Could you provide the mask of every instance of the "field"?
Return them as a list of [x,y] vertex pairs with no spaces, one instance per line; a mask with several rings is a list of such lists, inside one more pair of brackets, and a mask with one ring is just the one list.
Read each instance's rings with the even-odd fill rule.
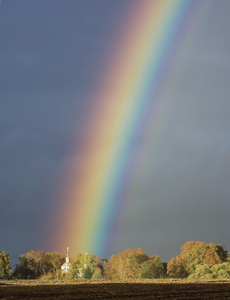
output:
[[45,281],[33,280],[9,281],[0,281],[0,299],[179,299],[203,299],[230,299],[230,280],[172,280],[153,280],[131,281],[124,282],[106,281],[97,282],[87,281]]

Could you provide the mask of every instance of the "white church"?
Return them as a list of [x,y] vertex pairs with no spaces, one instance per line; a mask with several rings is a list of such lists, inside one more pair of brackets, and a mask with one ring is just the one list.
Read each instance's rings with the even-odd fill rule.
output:
[[66,262],[61,266],[61,270],[64,272],[68,272],[69,268],[70,270],[71,265],[69,255],[69,247],[67,247],[67,251]]
[[[67,247],[67,252],[66,261],[61,267],[61,271],[64,273],[68,272],[70,270],[71,266],[69,254],[69,247]],[[83,274],[83,270],[80,268],[79,267],[78,272],[79,272],[78,277],[81,278],[82,278]],[[88,268],[87,267],[86,263],[85,265],[84,263],[84,269]],[[85,254],[88,255],[87,251]]]

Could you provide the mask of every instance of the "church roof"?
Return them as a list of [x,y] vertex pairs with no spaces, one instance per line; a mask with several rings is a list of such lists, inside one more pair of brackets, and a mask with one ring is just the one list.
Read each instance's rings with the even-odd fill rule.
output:
[[70,262],[66,262],[61,266],[70,266],[72,264]]

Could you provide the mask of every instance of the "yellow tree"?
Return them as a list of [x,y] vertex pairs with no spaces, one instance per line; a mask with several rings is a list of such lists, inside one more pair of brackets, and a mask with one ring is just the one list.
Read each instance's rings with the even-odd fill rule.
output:
[[123,252],[116,255],[112,255],[107,265],[106,266],[106,274],[108,278],[121,280],[139,278],[141,264],[145,261],[149,259],[149,258],[145,252],[145,251],[140,248],[138,249],[128,249]]

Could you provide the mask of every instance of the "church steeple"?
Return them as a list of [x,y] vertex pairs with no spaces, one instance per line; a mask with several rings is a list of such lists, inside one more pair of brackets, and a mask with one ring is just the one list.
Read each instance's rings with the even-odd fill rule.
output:
[[69,263],[70,262],[69,257],[69,247],[67,247],[67,252],[66,263]]
[[71,265],[69,255],[69,247],[67,247],[67,251],[66,262],[61,266],[61,270],[65,271],[66,272],[69,270]]

